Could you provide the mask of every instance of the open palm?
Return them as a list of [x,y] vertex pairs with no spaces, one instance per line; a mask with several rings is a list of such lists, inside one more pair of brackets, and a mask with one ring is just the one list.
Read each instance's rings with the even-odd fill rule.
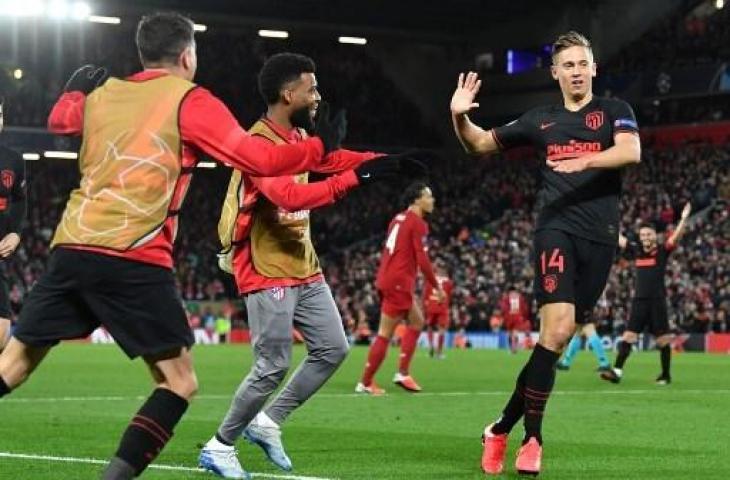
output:
[[469,72],[466,76],[462,73],[459,74],[457,86],[451,100],[450,108],[453,115],[461,115],[467,113],[474,108],[480,107],[474,100],[481,86],[481,80],[479,80],[476,72]]

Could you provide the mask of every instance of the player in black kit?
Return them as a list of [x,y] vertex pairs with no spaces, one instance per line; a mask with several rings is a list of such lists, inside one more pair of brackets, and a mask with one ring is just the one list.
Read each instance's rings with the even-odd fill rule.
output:
[[520,473],[538,474],[541,466],[542,448],[541,425],[545,407],[555,379],[555,366],[561,352],[575,331],[576,323],[586,322],[605,286],[618,240],[619,198],[621,187],[621,167],[640,162],[640,145],[636,120],[629,105],[620,100],[593,96],[592,82],[596,69],[589,41],[576,31],[559,36],[553,45],[551,75],[558,82],[563,96],[563,103],[533,109],[507,125],[486,131],[472,123],[466,114],[480,105],[474,101],[482,83],[475,73],[461,74],[451,102],[452,118],[456,134],[468,153],[482,155],[522,145],[532,145],[545,160],[541,167],[542,186],[539,195],[539,212],[534,239],[535,293],[542,322],[539,340],[529,360],[517,378],[516,387],[499,419],[484,429],[482,467],[487,474],[502,473],[508,433],[524,414],[525,434],[515,465]]
[[669,236],[664,244],[658,244],[656,228],[650,224],[642,224],[639,229],[639,241],[641,245],[629,242],[625,236],[619,236],[619,245],[626,257],[634,261],[636,269],[635,291],[628,325],[618,345],[618,354],[613,369],[601,372],[601,378],[618,384],[623,374],[623,366],[638,338],[638,334],[648,328],[651,334],[655,336],[660,356],[662,371],[655,381],[659,386],[671,383],[670,367],[671,353],[671,342],[674,337],[670,329],[667,310],[666,290],[664,280],[669,255],[675,249],[680,238],[685,231],[686,223],[691,211],[691,204],[687,203],[683,209],[679,223],[673,233]]
[[[0,261],[7,259],[18,247],[20,240],[20,232],[26,209],[25,180],[25,174],[24,161],[19,153],[0,145]],[[5,275],[4,268],[0,268],[0,351],[2,351],[8,340],[10,335],[12,313],[10,308],[8,280]],[[0,97],[0,133],[4,127],[3,108],[4,101]]]

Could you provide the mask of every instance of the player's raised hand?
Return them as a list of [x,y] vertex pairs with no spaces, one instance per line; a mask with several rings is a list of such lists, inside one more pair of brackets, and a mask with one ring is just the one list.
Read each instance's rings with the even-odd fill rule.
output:
[[691,212],[691,204],[692,203],[688,202],[687,203],[684,207],[681,214],[681,218],[684,219],[688,218]]
[[457,85],[451,100],[450,107],[452,115],[460,115],[468,113],[471,110],[480,106],[474,101],[481,87],[481,79],[480,81],[476,72],[468,72],[465,77],[464,73],[459,74]]

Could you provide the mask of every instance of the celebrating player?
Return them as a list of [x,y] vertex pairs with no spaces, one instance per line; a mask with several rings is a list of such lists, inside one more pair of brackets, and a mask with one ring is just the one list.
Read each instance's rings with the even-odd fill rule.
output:
[[579,33],[569,32],[559,36],[553,44],[551,74],[558,81],[563,97],[563,103],[533,109],[506,125],[487,131],[469,121],[468,113],[480,105],[474,101],[482,83],[475,73],[461,74],[451,102],[452,120],[458,137],[468,152],[481,155],[521,145],[533,145],[546,160],[541,169],[542,182],[539,213],[534,239],[535,271],[535,292],[541,320],[540,336],[529,360],[517,378],[515,390],[499,418],[484,430],[482,466],[487,474],[497,474],[502,472],[508,434],[523,415],[526,434],[516,460],[517,471],[536,475],[541,469],[542,445],[541,428],[545,407],[555,380],[555,366],[561,352],[575,330],[575,325],[586,321],[605,286],[617,244],[622,167],[640,162],[640,146],[637,123],[630,106],[623,101],[593,96],[592,79],[597,73],[589,40]]
[[627,257],[633,259],[636,267],[636,276],[635,291],[628,326],[618,345],[618,354],[613,369],[602,372],[601,377],[613,383],[619,383],[623,374],[623,367],[640,333],[647,329],[656,337],[656,342],[660,353],[661,373],[656,380],[657,385],[666,385],[671,383],[670,365],[671,359],[671,343],[674,337],[670,330],[667,310],[666,289],[664,282],[668,258],[686,229],[686,223],[691,211],[691,204],[687,203],[683,209],[679,224],[663,245],[658,244],[656,228],[651,224],[643,224],[639,229],[640,246],[629,242],[626,237],[620,236],[619,245]]
[[[337,150],[326,156],[325,163],[311,170],[336,174],[323,181],[308,183],[308,173],[275,177],[255,177],[235,171],[232,175],[219,224],[219,232],[224,248],[221,264],[229,273],[233,273],[240,293],[245,296],[254,355],[253,366],[235,394],[232,403],[215,436],[209,440],[200,453],[199,462],[203,468],[227,478],[246,478],[247,474],[235,455],[234,443],[243,433],[248,440],[261,446],[271,461],[284,470],[292,470],[292,464],[282,445],[280,426],[292,412],[306,401],[325,383],[346,357],[348,345],[340,316],[311,241],[309,210],[331,204],[359,185],[403,175],[415,175],[420,164],[406,155],[384,155]],[[259,90],[268,107],[267,114],[249,129],[252,134],[276,145],[292,144],[304,141],[314,126],[314,118],[321,101],[315,74],[315,64],[309,57],[291,53],[282,53],[270,57],[259,72]],[[264,403],[284,379],[291,363],[293,326],[301,333],[308,350],[307,356],[286,385],[263,411]]]
[[143,357],[155,381],[155,390],[127,426],[117,451],[102,476],[106,480],[123,480],[137,477],[166,445],[198,387],[189,349],[194,339],[175,287],[172,254],[179,214],[200,150],[245,172],[258,175],[277,175],[305,171],[320,164],[324,154],[336,148],[345,133],[345,118],[320,123],[320,136],[292,145],[274,146],[245,132],[218,98],[192,83],[197,65],[193,21],[176,13],[159,13],[143,17],[137,27],[136,42],[144,70],[124,80],[111,77],[100,86],[106,71],[88,65],[74,72],[49,117],[49,129],[55,133],[84,136],[79,156],[80,186],[72,192],[54,236],[47,270],[28,295],[13,337],[0,357],[0,397],[22,384],[59,340],[87,336],[101,324],[130,358]]
[[[453,288],[453,282],[448,276],[447,271],[443,264],[437,263],[435,268],[436,272],[437,286],[426,281],[423,293],[423,300],[426,317],[426,323],[429,346],[429,354],[431,358],[444,359],[443,349],[445,336],[450,324],[449,310]],[[446,295],[441,299],[438,294],[439,289]]]
[[[386,356],[390,340],[397,325],[405,319],[407,326],[401,340],[401,352],[399,362],[399,369],[393,380],[395,384],[410,392],[418,392],[422,389],[409,373],[410,365],[424,322],[422,311],[414,298],[417,268],[423,273],[426,281],[434,285],[439,285],[427,254],[427,245],[428,226],[423,217],[433,212],[435,200],[430,188],[424,183],[417,182],[410,185],[404,193],[404,199],[408,207],[405,211],[398,213],[390,223],[386,242],[382,254],[376,282],[381,301],[381,313],[378,334],[371,345],[363,374],[355,389],[357,393],[381,395],[386,392],[374,382],[374,377]],[[435,294],[439,300],[445,299],[446,293],[438,287]]]
[[[20,233],[26,209],[25,165],[21,156],[13,150],[0,145],[0,260],[4,260],[14,253],[20,242]],[[10,336],[12,314],[10,306],[8,280],[0,269],[0,351],[1,353]],[[4,124],[3,112],[4,100],[0,97],[0,133],[2,132]]]

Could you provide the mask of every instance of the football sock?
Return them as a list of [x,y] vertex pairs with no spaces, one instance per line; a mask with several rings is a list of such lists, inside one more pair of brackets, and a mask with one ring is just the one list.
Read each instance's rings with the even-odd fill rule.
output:
[[0,397],[2,397],[10,393],[10,389],[7,385],[2,377],[0,377]]
[[660,351],[660,355],[662,371],[662,376],[666,378],[670,377],[671,348],[670,344],[667,344],[659,349]]
[[437,349],[438,354],[441,354],[443,352],[443,348],[444,344],[445,334],[438,333],[438,351]]
[[559,358],[559,354],[545,348],[538,343],[535,347],[528,363],[525,379],[524,395],[525,399],[524,416],[525,434],[524,443],[533,436],[542,445],[541,428],[545,407],[555,380],[555,365]]
[[563,357],[561,363],[567,366],[571,366],[576,354],[580,350],[581,346],[581,339],[580,335],[574,335],[570,341]]
[[598,361],[600,367],[608,367],[610,364],[605,352],[602,342],[599,336],[595,333],[588,337],[587,341],[592,351],[596,357]]
[[113,457],[102,474],[102,480],[130,480],[135,478],[135,468],[123,460],[117,457]]
[[133,467],[136,475],[140,474],[158,455],[172,436],[174,428],[188,407],[188,401],[167,389],[157,388],[133,418],[123,435],[115,456]]
[[417,342],[422,330],[409,327],[407,327],[401,341],[401,350],[399,362],[399,372],[404,375],[408,375],[411,361],[414,354]]
[[620,341],[618,345],[618,354],[615,363],[615,368],[622,369],[627,359],[631,352],[632,348],[632,344],[625,341]]
[[429,346],[432,351],[434,348],[434,333],[430,327],[427,331],[427,337]]
[[230,443],[224,439],[223,438],[219,433],[216,433],[214,437],[218,442],[225,446],[232,446],[234,445]]
[[372,382],[375,374],[384,360],[387,353],[389,340],[385,337],[377,335],[370,348],[367,361],[361,382],[366,386],[369,386]]

